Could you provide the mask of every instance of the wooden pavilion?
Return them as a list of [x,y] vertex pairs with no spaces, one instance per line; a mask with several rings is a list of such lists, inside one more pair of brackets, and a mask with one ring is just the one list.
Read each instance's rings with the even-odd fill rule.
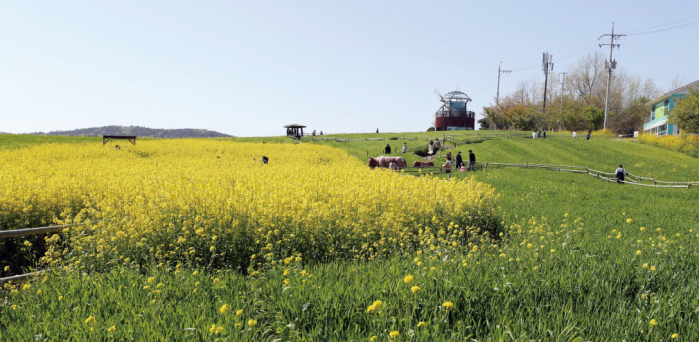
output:
[[290,124],[292,125],[287,125],[283,127],[287,129],[287,136],[289,136],[294,138],[299,139],[304,135],[303,130],[306,126],[295,124]]

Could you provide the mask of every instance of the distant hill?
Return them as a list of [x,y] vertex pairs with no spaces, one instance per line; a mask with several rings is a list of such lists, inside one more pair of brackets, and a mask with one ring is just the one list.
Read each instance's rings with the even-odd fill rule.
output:
[[104,135],[135,135],[139,137],[168,138],[200,138],[223,137],[233,137],[233,136],[213,131],[202,129],[156,129],[138,126],[105,126],[101,127],[85,128],[66,131],[53,131],[46,133],[44,132],[30,133],[36,135],[58,135],[98,137]]

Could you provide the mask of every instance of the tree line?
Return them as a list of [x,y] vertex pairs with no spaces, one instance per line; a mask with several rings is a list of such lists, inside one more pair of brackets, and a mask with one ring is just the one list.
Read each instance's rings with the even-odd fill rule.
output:
[[[543,105],[544,81],[537,78],[522,80],[518,83],[515,91],[499,99],[496,104],[491,104],[483,108],[482,117],[479,121],[480,129],[552,130],[584,131],[602,129],[604,122],[604,111],[607,86],[607,74],[604,55],[597,51],[580,57],[567,71],[562,84],[560,80],[562,75],[555,73],[549,74],[549,80],[546,91],[546,104],[545,111]],[[644,122],[649,118],[650,108],[645,104],[663,93],[652,79],[630,75],[622,68],[614,70],[610,85],[607,129],[619,134],[631,134],[635,131],[642,131]],[[685,80],[677,78],[671,83],[672,90],[686,84]]]

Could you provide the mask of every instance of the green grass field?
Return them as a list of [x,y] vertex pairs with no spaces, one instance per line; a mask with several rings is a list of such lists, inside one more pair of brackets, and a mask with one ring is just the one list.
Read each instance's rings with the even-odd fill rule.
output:
[[[0,340],[64,340],[281,341],[407,341],[440,341],[463,340],[494,341],[632,341],[699,340],[699,278],[698,189],[650,188],[604,182],[586,175],[537,169],[491,168],[479,173],[453,172],[452,178],[473,177],[497,188],[500,195],[498,214],[506,230],[498,244],[462,254],[439,248],[367,262],[349,261],[327,263],[315,261],[275,267],[252,277],[229,271],[155,268],[115,268],[111,273],[59,274],[40,277],[24,290],[3,292],[0,304]],[[500,139],[458,146],[452,152],[473,149],[480,161],[507,163],[538,163],[586,166],[611,173],[621,163],[633,174],[671,181],[699,181],[699,160],[687,155],[629,141],[561,138],[533,139]],[[304,142],[334,146],[366,162],[367,154],[378,154],[387,142],[398,148],[404,143],[400,140],[347,142],[327,141]],[[435,132],[424,133],[347,135],[337,137],[353,139],[400,136],[421,138],[407,142],[408,146],[423,145]],[[0,136],[3,147],[42,142],[28,138],[16,143],[9,137]],[[235,138],[243,141],[294,142],[286,137],[269,138]],[[379,299],[384,304],[370,308]],[[420,158],[409,155],[409,162]],[[78,139],[59,142],[82,142]]]

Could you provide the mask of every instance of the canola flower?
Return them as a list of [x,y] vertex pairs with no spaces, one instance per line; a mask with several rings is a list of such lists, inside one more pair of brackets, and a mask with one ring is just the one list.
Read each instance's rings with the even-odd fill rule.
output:
[[454,304],[451,302],[447,301],[442,304],[442,307],[447,310],[453,309],[454,308]]
[[400,336],[400,333],[397,331],[392,331],[389,333],[389,337],[391,338],[395,338]]
[[248,326],[252,327],[257,325],[258,324],[257,320],[250,319],[250,321],[249,319],[247,323],[248,325]]
[[219,310],[219,312],[222,314],[226,314],[229,310],[230,312],[230,306],[229,306],[226,304],[224,304]]
[[414,277],[411,275],[409,275],[404,278],[404,282],[405,284],[409,284],[413,282],[414,281]]
[[412,293],[416,293],[420,291],[422,289],[418,286],[413,286],[412,288],[411,286],[411,291]]
[[[419,246],[459,248],[473,242],[485,245],[498,229],[495,188],[471,179],[445,182],[428,177],[409,177],[367,168],[362,162],[341,150],[317,145],[239,143],[222,140],[148,140],[117,150],[97,144],[46,144],[15,150],[0,150],[0,229],[44,226],[50,224],[81,224],[64,229],[63,237],[53,236],[41,261],[48,265],[66,261],[68,269],[80,270],[89,265],[93,271],[107,270],[118,264],[140,264],[146,261],[166,265],[186,264],[191,267],[250,265],[251,271],[295,257],[310,256],[325,260],[340,258],[370,260],[414,250]],[[264,154],[270,158],[270,164],[261,164],[258,159]]]

